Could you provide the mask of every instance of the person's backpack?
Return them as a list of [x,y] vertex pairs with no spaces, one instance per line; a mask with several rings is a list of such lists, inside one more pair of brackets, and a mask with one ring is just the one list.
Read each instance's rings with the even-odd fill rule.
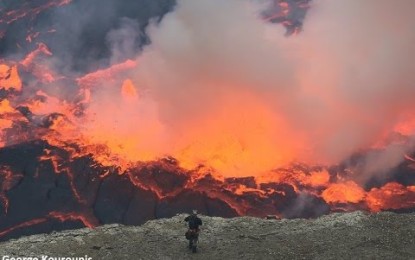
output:
[[192,238],[192,233],[189,229],[185,234],[186,239],[189,240]]
[[189,219],[188,224],[189,222],[189,228],[192,229],[196,229],[198,228],[198,224],[197,217],[195,216],[191,216]]

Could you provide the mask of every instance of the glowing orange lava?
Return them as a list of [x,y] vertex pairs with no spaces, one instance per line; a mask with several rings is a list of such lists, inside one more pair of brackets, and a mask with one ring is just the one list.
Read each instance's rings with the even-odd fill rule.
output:
[[348,181],[344,183],[335,183],[330,185],[327,189],[323,191],[322,196],[325,201],[329,203],[357,203],[363,200],[365,196],[365,191],[353,181]]
[[5,88],[3,89],[7,90],[12,88],[18,91],[20,91],[22,87],[22,83],[19,76],[17,68],[17,66],[11,66],[11,67],[4,64],[0,64],[0,89]]

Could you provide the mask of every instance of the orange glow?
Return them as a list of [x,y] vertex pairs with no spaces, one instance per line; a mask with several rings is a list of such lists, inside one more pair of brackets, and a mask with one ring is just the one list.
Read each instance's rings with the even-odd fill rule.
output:
[[256,177],[256,181],[259,183],[267,183],[272,182],[289,184],[293,187],[295,191],[299,191],[301,186],[305,186],[312,189],[319,188],[323,188],[327,187],[330,183],[330,176],[327,170],[323,169],[319,171],[314,171],[307,173],[301,170],[296,169],[295,166],[291,166],[285,169],[279,169],[275,171],[265,173],[262,175]]
[[33,219],[16,225],[6,229],[0,231],[0,237],[7,235],[15,230],[20,229],[25,227],[34,226],[46,222],[50,219],[55,219],[61,222],[70,221],[80,221],[84,225],[89,228],[93,228],[99,224],[98,220],[96,220],[95,217],[89,215],[93,215],[91,214],[70,213],[66,213],[54,211],[48,214],[44,217]]
[[60,113],[65,115],[70,116],[70,112],[71,106],[64,101],[62,101],[55,97],[51,96],[47,94],[42,91],[37,91],[36,95],[43,98],[42,100],[34,99],[36,100],[31,100],[25,105],[29,107],[31,112],[35,114],[40,115],[52,113]]
[[72,2],[72,0],[51,0],[46,3],[46,4],[38,6],[34,8],[27,8],[27,6],[24,6],[24,8],[14,10],[6,12],[4,16],[0,18],[0,23],[5,22],[6,24],[10,24],[23,18],[27,16],[35,16],[43,11],[48,9],[51,8],[59,6],[66,5]]
[[243,195],[245,193],[249,193],[251,192],[259,194],[261,196],[265,196],[266,194],[266,192],[262,190],[253,188],[250,188],[243,185],[239,185],[233,192],[238,195]]
[[400,184],[395,182],[391,182],[379,188],[374,188],[369,191],[366,200],[367,204],[371,211],[375,211],[375,212],[388,209],[410,208],[415,207],[415,186],[410,186],[406,187]]
[[5,99],[1,101],[0,102],[0,114],[10,113],[14,112],[14,110],[11,106],[9,100]]
[[296,149],[291,138],[294,133],[288,131],[284,120],[274,113],[263,103],[251,95],[242,93],[232,93],[231,97],[223,99],[215,111],[210,111],[208,115],[190,122],[184,128],[185,133],[177,142],[172,155],[179,160],[181,166],[191,169],[199,165],[206,165],[211,167],[226,176],[254,176],[291,162],[294,158]]
[[415,115],[411,115],[406,118],[406,120],[404,120],[396,125],[394,129],[394,131],[403,135],[410,136],[408,135],[413,135],[415,132]]
[[20,91],[22,87],[22,83],[18,73],[17,67],[15,66],[10,67],[4,64],[0,64],[0,89],[3,88],[6,90],[13,88],[18,91]]
[[48,219],[44,217],[41,218],[33,219],[29,221],[23,222],[19,224],[6,229],[0,231],[0,237],[4,236],[14,231],[15,230],[20,229],[22,228],[37,225],[46,222]]
[[41,54],[51,56],[52,54],[48,47],[43,43],[39,43],[37,49],[36,49],[28,54],[25,58],[21,63],[24,67],[28,67],[34,64],[34,60]]
[[122,95],[126,100],[132,99],[134,99],[138,98],[138,94],[136,89],[133,83],[130,79],[128,79],[124,81],[122,85],[122,91],[121,89]]
[[332,184],[326,189],[322,192],[322,197],[326,202],[331,203],[357,203],[362,201],[365,197],[365,191],[353,181],[348,181],[343,183],[336,183]]
[[13,182],[17,179],[24,177],[20,174],[14,174],[10,168],[8,167],[0,167],[0,203],[2,203],[6,213],[7,215],[9,204],[9,200],[6,194],[13,186]]
[[116,76],[126,71],[136,67],[137,65],[138,64],[134,61],[132,60],[128,60],[124,62],[119,64],[114,65],[106,69],[99,70],[95,72],[90,73],[81,77],[77,79],[78,85],[85,89],[96,86],[100,83],[105,82],[112,82]]
[[285,16],[289,14],[290,10],[289,9],[289,4],[286,2],[280,2],[279,4],[280,8],[281,6],[282,12]]
[[12,105],[8,99],[4,99],[0,101],[0,147],[4,147],[6,144],[7,136],[6,136],[4,131],[12,127],[14,122],[17,122],[21,120],[26,120],[19,112],[14,109]]
[[95,218],[90,216],[77,213],[65,213],[53,211],[55,212],[49,212],[48,217],[51,218],[56,219],[60,221],[60,222],[73,221],[81,221],[84,225],[85,226],[89,228],[93,228],[98,225],[99,222]]
[[[301,140],[294,141],[294,132],[289,130],[283,119],[272,111],[258,99],[248,93],[231,93],[220,98],[217,108],[202,116],[188,119],[183,124],[181,128],[176,128],[166,133],[165,124],[160,121],[157,108],[153,102],[145,98],[137,100],[137,91],[132,81],[127,79],[122,83],[120,97],[112,94],[107,97],[101,98],[99,103],[91,103],[88,110],[88,120],[83,132],[88,144],[101,144],[107,146],[113,158],[119,161],[134,163],[140,161],[154,160],[169,155],[177,159],[183,168],[192,169],[200,165],[205,165],[211,167],[225,176],[255,176],[261,173],[290,162],[294,159],[296,150],[302,145]],[[109,157],[98,155],[101,159]],[[126,99],[132,102],[124,102]]]
[[322,170],[324,171],[317,172],[313,172],[309,175],[303,177],[301,182],[305,185],[308,185],[314,187],[318,187],[322,186],[323,187],[329,184],[330,175],[329,174],[327,170]]
[[0,118],[0,130],[4,130],[3,129],[11,127],[13,123],[13,121],[8,119],[4,119]]
[[[45,65],[40,62],[36,62],[42,57],[52,56],[53,55],[49,48],[43,43],[39,43],[37,49],[27,54],[23,61],[19,62],[26,71],[30,71],[37,79],[44,83],[49,83],[54,81],[58,78],[52,70]],[[61,78],[63,77],[58,77]]]

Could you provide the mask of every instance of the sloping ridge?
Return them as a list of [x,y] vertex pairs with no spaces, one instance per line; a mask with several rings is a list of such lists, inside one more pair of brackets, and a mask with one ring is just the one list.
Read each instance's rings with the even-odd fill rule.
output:
[[350,213],[337,213],[310,220],[303,219],[285,220],[270,220],[248,217],[226,218],[200,216],[205,223],[200,236],[199,251],[195,255],[187,249],[187,242],[184,237],[186,227],[183,220],[186,215],[178,215],[172,218],[149,221],[141,226],[106,225],[93,229],[81,229],[30,236],[18,239],[0,243],[0,256],[25,256],[40,257],[44,255],[52,257],[83,257],[87,256],[93,259],[415,259],[415,214],[399,214],[387,212],[371,214],[358,211]]

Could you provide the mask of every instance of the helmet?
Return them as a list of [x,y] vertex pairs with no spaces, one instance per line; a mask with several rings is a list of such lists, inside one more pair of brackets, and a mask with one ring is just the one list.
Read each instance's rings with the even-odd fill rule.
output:
[[193,209],[192,212],[195,216],[196,215],[198,214],[198,211],[195,209]]

